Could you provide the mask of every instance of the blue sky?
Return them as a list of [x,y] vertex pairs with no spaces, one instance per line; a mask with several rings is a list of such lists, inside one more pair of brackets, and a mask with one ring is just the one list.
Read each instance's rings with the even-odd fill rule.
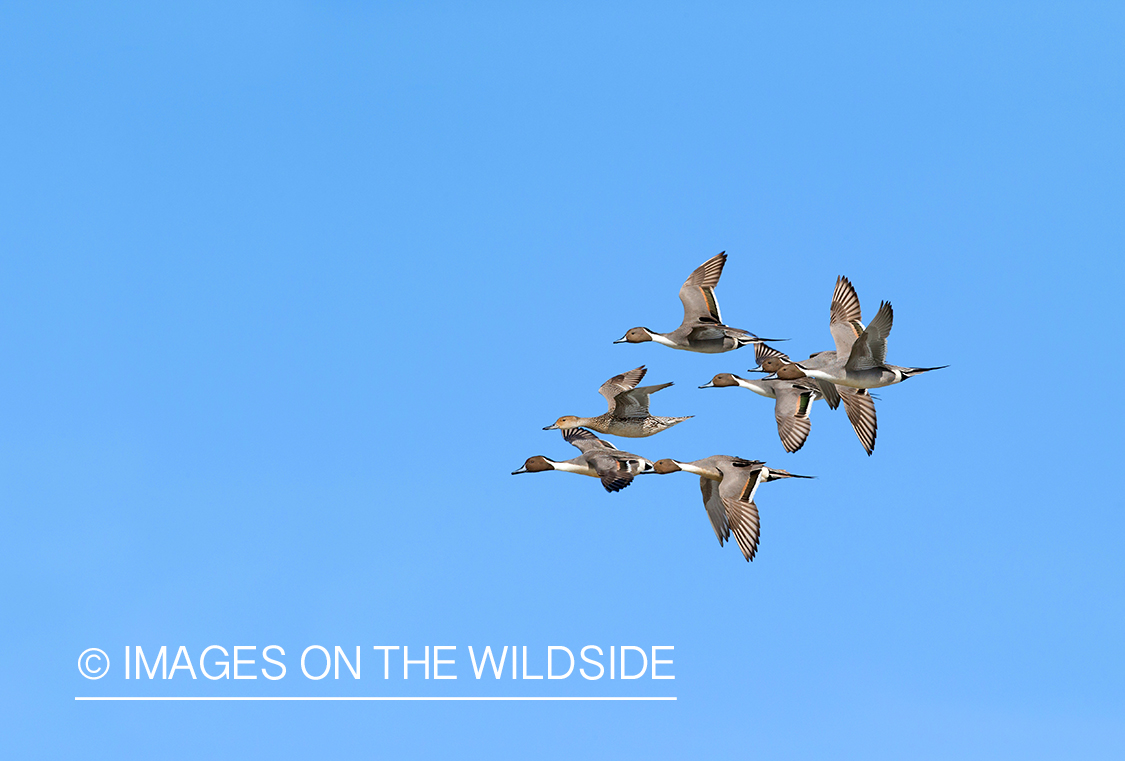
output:
[[[173,8],[122,3],[1,8],[0,334],[4,350],[0,444],[6,664],[0,730],[19,758],[277,757],[655,757],[749,754],[770,758],[1119,758],[1125,749],[1123,506],[1116,483],[1121,395],[1099,385],[1122,371],[1111,335],[1123,267],[1125,12],[1111,4],[949,4],[927,9],[884,4],[508,4],[212,3]],[[769,402],[740,389],[696,390],[718,372],[742,373],[755,364],[750,350],[712,356],[610,343],[636,324],[667,332],[682,318],[675,292],[692,268],[723,249],[730,257],[717,293],[728,323],[765,335],[789,336],[793,355],[829,348],[828,304],[837,274],[854,281],[868,319],[884,298],[896,305],[891,362],[952,367],[881,391],[876,454],[867,458],[841,412],[816,404],[810,441],[795,455],[781,449]],[[653,398],[654,413],[696,417],[656,437],[615,443],[650,458],[738,454],[819,478],[761,487],[762,548],[752,565],[713,538],[693,476],[650,476],[611,496],[593,480],[564,474],[508,475],[535,453],[562,460],[577,452],[543,427],[562,414],[598,415],[604,379],[644,363],[652,383],[677,383]],[[541,665],[548,646],[674,646],[674,681],[474,680],[466,647],[525,645]],[[152,649],[282,645],[288,672],[282,681],[123,680],[124,646]],[[401,695],[672,696],[677,702],[567,703],[75,703],[78,696]],[[456,645],[456,681],[383,679],[376,645]],[[309,645],[363,647],[363,679],[304,680],[296,659]],[[112,672],[95,682],[75,673],[75,658],[89,646],[107,651]]]

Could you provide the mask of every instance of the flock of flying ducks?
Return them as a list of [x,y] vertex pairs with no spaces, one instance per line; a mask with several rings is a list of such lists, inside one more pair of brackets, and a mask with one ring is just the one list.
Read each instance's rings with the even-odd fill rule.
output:
[[[822,398],[834,410],[843,402],[847,416],[868,456],[873,453],[877,429],[873,390],[941,367],[904,367],[886,364],[886,347],[893,320],[892,304],[884,301],[869,324],[863,325],[859,299],[848,278],[838,277],[831,302],[829,330],[836,349],[812,354],[808,359],[797,362],[765,343],[772,340],[723,324],[714,292],[726,261],[726,252],[716,255],[694,270],[678,293],[684,307],[684,322],[673,332],[659,333],[644,327],[631,328],[617,343],[657,342],[674,349],[705,353],[723,353],[754,344],[757,367],[750,371],[767,373],[762,379],[748,379],[722,372],[700,388],[742,387],[773,400],[779,436],[786,452],[796,452],[803,446],[811,430],[810,414],[813,403]],[[655,462],[620,449],[590,432],[640,439],[654,435],[692,417],[656,417],[649,413],[650,395],[673,384],[637,386],[648,371],[642,366],[607,380],[598,391],[608,402],[608,411],[596,417],[562,416],[544,430],[561,430],[564,440],[581,450],[579,457],[559,462],[540,456],[531,457],[514,474],[555,470],[599,478],[607,491],[616,492],[628,486],[636,475],[682,471],[699,475],[704,506],[721,547],[733,535],[747,562],[754,558],[760,540],[759,514],[753,497],[761,483],[784,478],[812,478],[765,466],[764,462],[719,454],[689,463],[665,458]]]

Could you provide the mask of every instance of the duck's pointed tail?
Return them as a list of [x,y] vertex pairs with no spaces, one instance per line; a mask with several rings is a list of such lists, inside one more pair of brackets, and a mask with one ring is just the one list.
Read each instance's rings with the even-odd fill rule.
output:
[[753,344],[754,345],[759,345],[768,342],[782,342],[790,339],[774,338],[764,338],[748,332],[743,335],[738,336],[738,343],[739,347]]
[[815,476],[794,474],[782,469],[769,468],[769,475],[766,479],[767,482],[784,478],[792,478],[813,479],[817,478]]
[[950,365],[941,366],[924,368],[903,368],[903,372],[904,378],[909,378],[919,374],[935,370],[947,368]]

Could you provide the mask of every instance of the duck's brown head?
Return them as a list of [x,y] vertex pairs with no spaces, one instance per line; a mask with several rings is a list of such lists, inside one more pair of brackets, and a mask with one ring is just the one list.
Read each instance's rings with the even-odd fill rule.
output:
[[806,377],[804,372],[796,363],[789,363],[774,371],[779,379],[786,380],[794,380]]
[[649,329],[642,327],[636,327],[631,329],[620,339],[613,343],[621,343],[626,342],[633,343],[640,343],[652,340],[652,334]]
[[550,470],[554,470],[550,460],[543,456],[534,456],[527,459],[524,465],[521,469],[512,472],[513,475],[517,474],[533,472],[540,472]]
[[712,380],[708,383],[698,388],[719,387],[724,387],[737,386],[738,384],[737,379],[731,373],[721,373],[714,376]]
[[666,474],[676,472],[681,470],[680,466],[673,460],[668,458],[656,461],[653,465],[654,472],[658,474]]
[[788,363],[785,361],[777,357],[769,357],[761,362],[759,369],[768,373],[776,373]]

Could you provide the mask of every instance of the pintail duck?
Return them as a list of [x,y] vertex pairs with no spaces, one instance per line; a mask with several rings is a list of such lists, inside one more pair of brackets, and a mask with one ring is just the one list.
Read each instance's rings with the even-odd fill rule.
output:
[[801,449],[811,430],[810,412],[814,401],[823,397],[817,385],[807,378],[794,381],[778,379],[766,380],[746,379],[727,373],[721,373],[714,376],[712,381],[698,388],[709,388],[737,386],[745,388],[765,397],[775,399],[775,416],[780,438],[786,451],[792,453]]
[[883,301],[874,319],[865,327],[861,321],[860,303],[853,287],[846,277],[840,276],[837,281],[830,309],[830,331],[836,344],[835,353],[824,352],[814,357],[820,361],[795,363],[785,370],[790,373],[799,369],[805,376],[859,389],[877,388],[901,382],[915,375],[948,366],[922,368],[887,365],[885,361],[887,340],[893,323],[893,310],[889,302]]
[[578,448],[583,454],[570,460],[559,462],[551,460],[543,456],[535,456],[527,459],[523,467],[511,474],[516,474],[554,470],[579,474],[599,478],[607,491],[612,493],[628,487],[634,476],[654,472],[654,464],[645,458],[619,450],[610,443],[600,439],[581,427],[562,431],[563,439]]
[[649,395],[670,386],[672,382],[652,386],[636,387],[648,370],[642,366],[628,372],[615,376],[604,383],[599,390],[608,403],[608,411],[600,416],[589,418],[570,416],[560,417],[554,424],[544,427],[544,430],[560,429],[565,430],[583,427],[589,428],[600,433],[635,438],[651,436],[692,417],[656,417],[649,414]]
[[631,328],[621,339],[613,343],[637,343],[653,341],[675,349],[706,353],[720,353],[734,350],[746,345],[763,341],[782,340],[761,338],[752,333],[723,324],[717,300],[714,292],[726,261],[726,253],[722,252],[704,263],[692,272],[679,291],[679,295],[684,307],[684,318],[680,327],[669,333],[658,333],[644,327]]
[[704,505],[714,531],[722,547],[732,533],[745,559],[750,562],[755,556],[759,543],[760,527],[759,516],[754,497],[760,483],[789,477],[813,478],[766,467],[765,462],[718,455],[692,462],[681,462],[670,459],[662,459],[654,463],[654,472],[661,474],[683,471],[699,475]]
[[[779,380],[791,382],[814,382],[833,410],[843,401],[846,413],[860,442],[869,456],[873,453],[877,434],[877,419],[874,401],[875,397],[866,390],[840,386],[822,380],[806,378],[796,364],[792,363],[788,356],[765,344],[754,347],[760,366],[751,372],[760,371],[776,374],[776,379],[755,381],[759,383],[770,383]],[[836,355],[832,350],[811,355],[810,359],[800,364],[814,367],[833,361]],[[827,389],[830,395],[823,395]]]

